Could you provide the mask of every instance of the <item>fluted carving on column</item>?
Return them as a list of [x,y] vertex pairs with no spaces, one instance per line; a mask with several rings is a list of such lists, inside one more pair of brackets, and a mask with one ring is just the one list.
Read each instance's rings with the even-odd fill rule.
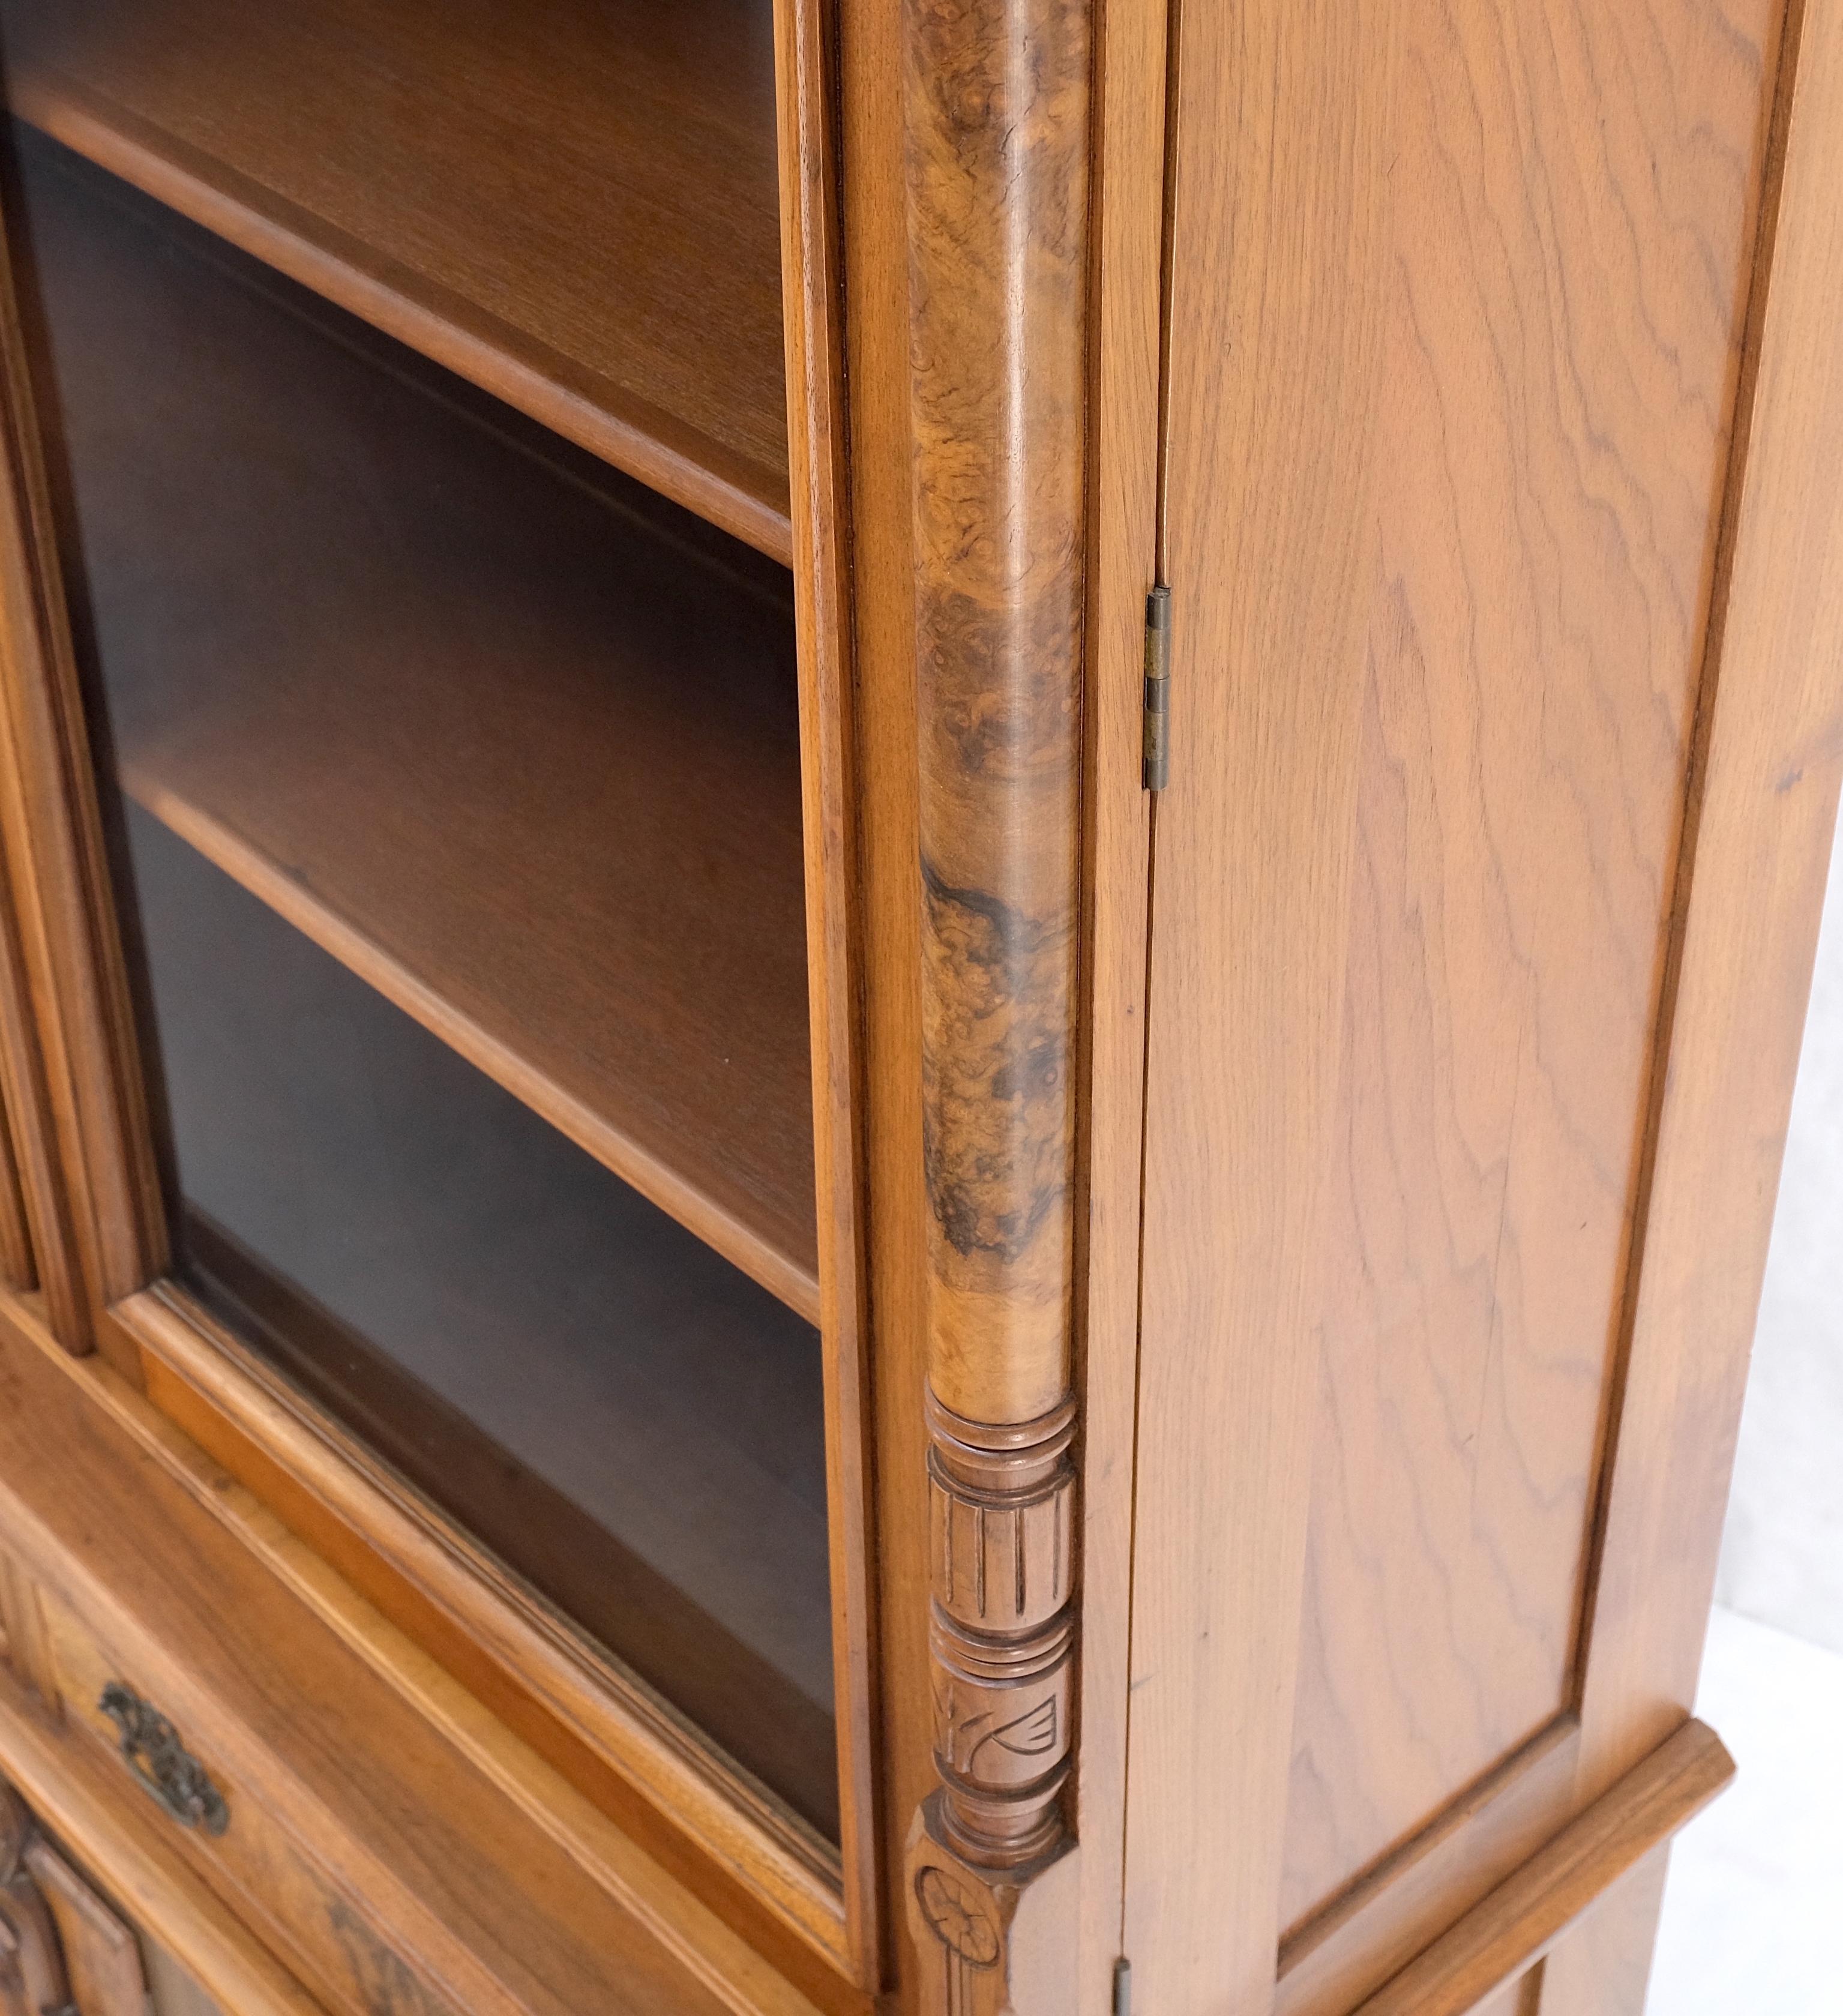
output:
[[1078,1622],[1071,1345],[1087,225],[1089,0],[907,0],[905,147],[908,181],[922,879],[923,1060],[929,1283],[927,1421],[937,1789],[917,1815],[909,1844],[909,1910],[929,2010],[966,2016],[1067,2007],[1054,1977],[1071,1941],[1042,1936],[1070,1844],[1065,1815]]
[[1061,1827],[1057,1800],[1067,1765],[1074,1615],[1071,1597],[1074,1473],[1067,1457],[1074,1407],[1067,1399],[1044,1418],[1012,1428],[966,1422],[930,1396],[930,1481],[936,1761],[941,1778],[940,1828],[948,1844],[993,1867],[1031,1862],[1057,1845]]

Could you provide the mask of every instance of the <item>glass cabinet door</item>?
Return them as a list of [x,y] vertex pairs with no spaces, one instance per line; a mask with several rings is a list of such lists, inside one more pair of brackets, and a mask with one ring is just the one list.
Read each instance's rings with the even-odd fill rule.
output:
[[543,1616],[605,1653],[621,1683],[683,1719],[823,1841],[839,1834],[794,610],[788,516],[771,13],[764,1],[540,0],[249,9],[229,0],[5,0],[9,221],[113,884],[178,1282],[196,1306],[415,1495]]

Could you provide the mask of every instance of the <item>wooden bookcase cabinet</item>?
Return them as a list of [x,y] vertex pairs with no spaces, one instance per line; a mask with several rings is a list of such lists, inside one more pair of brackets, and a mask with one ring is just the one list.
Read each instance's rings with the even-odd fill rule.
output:
[[[1843,754],[1836,463],[1843,10],[1828,0],[1345,8],[1074,0],[358,5],[11,0],[0,11],[9,108],[0,1070],[6,1110],[0,1766],[229,2006],[1040,2012],[1638,2011],[1665,1843],[1730,1768],[1688,1715]],[[324,1328],[174,1189],[140,920],[117,873],[126,825],[233,884],[251,934],[291,929],[640,1200],[643,1263],[688,1239],[675,1311],[718,1279],[818,1334],[833,1712],[818,1726],[557,1492],[492,1496],[495,1449],[383,1371],[358,1396]],[[93,1697],[105,1675],[140,1687],[232,1790],[224,1842],[161,1831]],[[1143,789],[1146,592],[1169,587],[1169,779]],[[391,510],[369,520],[339,487],[372,456]]]

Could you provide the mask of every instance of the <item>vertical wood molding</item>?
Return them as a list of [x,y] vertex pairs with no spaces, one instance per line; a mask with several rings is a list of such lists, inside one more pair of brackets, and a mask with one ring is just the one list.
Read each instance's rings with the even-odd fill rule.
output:
[[1636,1766],[1355,2011],[1353,2016],[1487,2016],[1494,2002],[1538,1963],[1564,1932],[1663,1845],[1732,1781],[1734,1762],[1713,1731],[1691,1719]]
[[867,1442],[870,1426],[861,1009],[863,955],[851,595],[851,568],[841,274],[842,268],[832,0],[775,0],[792,534],[801,689],[802,780],[822,1335],[823,1345],[835,1703],[839,1748],[841,1868],[848,1961],[858,1985],[876,1989],[883,1973],[874,1719],[876,1608],[871,1556],[876,1524]]
[[938,1786],[916,1817],[908,1845],[908,1906],[924,1976],[923,2007],[945,2013],[1068,2007],[1068,1989],[1053,1981],[1074,1941],[1047,1939],[1045,1874],[1071,1845],[1062,1804],[1071,1748],[1076,1405],[1072,1389],[1075,1015],[1084,515],[1090,34],[1087,0],[909,0],[904,34],[904,131],[913,315],[909,371],[916,625],[932,1663]]
[[73,2006],[61,1949],[51,1911],[27,1865],[28,1852],[36,1837],[29,1813],[9,1787],[0,1783],[0,2007],[43,2012],[50,2016]]
[[[1843,236],[1834,194],[1843,175],[1843,3],[1793,0],[1786,13],[1778,113],[1769,141],[1767,184],[1676,899],[1678,934],[1660,1026],[1654,1161],[1628,1287],[1630,1329],[1589,1612],[1581,1689],[1580,1798],[1596,1798],[1682,1716],[1695,1694],[1843,776]],[[1571,1931],[1544,1963],[1543,2016],[1639,2016],[1665,1874],[1661,1859]]]
[[1089,524],[1083,715],[1084,909],[1080,999],[1085,1064],[1079,1141],[1077,1369],[1082,1414],[1079,1553],[1082,1597],[1073,1827],[1080,1841],[1077,1999],[1065,2016],[1110,2016],[1121,1944],[1126,1804],[1132,1507],[1136,1408],[1151,796],[1142,789],[1146,589],[1156,578],[1168,0],[1109,0],[1096,14],[1092,112],[1092,374],[1086,443]]
[[59,1166],[27,1170],[28,1201],[37,1200],[34,1240],[59,1335],[69,1348],[86,1350],[94,1341],[92,1307],[136,1288],[167,1264],[164,1218],[127,978],[112,909],[110,880],[58,550],[28,339],[10,245],[0,243],[0,846],[4,846],[21,992],[34,1020],[30,1036],[9,1032],[5,1077],[23,1161],[32,1119],[21,1086],[34,1080],[48,1108],[44,1131]]

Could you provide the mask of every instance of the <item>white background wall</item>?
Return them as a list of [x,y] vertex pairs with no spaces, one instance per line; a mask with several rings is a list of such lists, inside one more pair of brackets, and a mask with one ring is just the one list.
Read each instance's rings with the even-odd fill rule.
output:
[[1685,1832],[1673,1856],[1647,2016],[1843,2016],[1843,1968],[1837,1957],[1836,1929],[1843,1923],[1843,846],[1834,860],[1737,1460],[1698,1711],[1722,1736],[1740,1766],[1737,1785]]
[[1834,860],[1747,1396],[1717,1587],[1717,1602],[1812,1642],[1843,1652],[1843,848]]

